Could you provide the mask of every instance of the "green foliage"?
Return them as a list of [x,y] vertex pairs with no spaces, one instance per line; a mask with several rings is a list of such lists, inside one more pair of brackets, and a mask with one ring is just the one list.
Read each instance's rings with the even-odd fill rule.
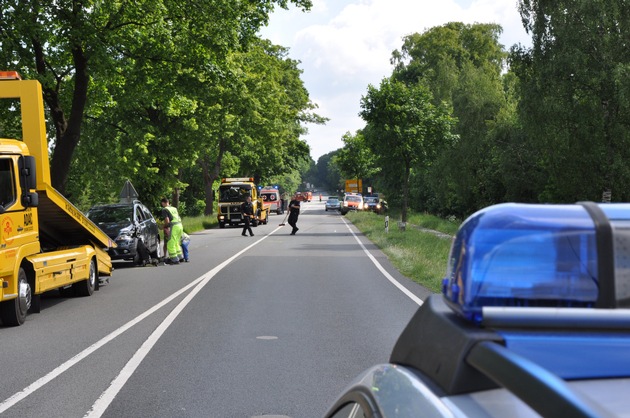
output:
[[[180,171],[193,168],[205,149],[218,153],[219,141],[234,138],[235,114],[225,110],[221,104],[234,103],[236,88],[241,87],[231,75],[236,71],[251,71],[263,82],[266,67],[247,68],[242,61],[235,65],[231,58],[261,44],[256,34],[276,6],[287,8],[290,3],[308,11],[312,5],[311,0],[262,0],[243,2],[227,0],[173,1],[167,0],[124,2],[19,2],[0,0],[0,61],[5,69],[18,69],[26,79],[38,78],[42,83],[55,137],[51,142],[53,185],[79,199],[107,198],[107,180],[111,186],[126,178],[132,178],[138,189],[148,196],[161,196],[184,188],[190,183],[182,180]],[[300,83],[296,63],[280,59],[284,67],[279,66],[272,80],[292,95],[282,111],[268,107],[264,117],[295,142],[302,130],[297,120],[323,121],[316,115],[308,114],[314,107],[307,100],[305,90],[298,94]],[[235,142],[243,147],[231,150],[241,162],[257,169],[263,166],[255,151],[267,146],[269,138],[242,136]],[[304,143],[290,144],[298,159],[309,151]],[[268,46],[264,52],[279,57],[281,53]],[[284,156],[283,165],[297,165],[292,158]],[[249,118],[250,132],[255,131],[256,118]],[[255,105],[245,109],[255,116]],[[206,140],[207,147],[200,148],[200,138]],[[259,100],[264,86],[255,91]],[[267,93],[270,99],[277,98],[273,91]],[[87,184],[96,190],[86,191]],[[267,133],[274,131],[266,124]]]
[[367,145],[362,131],[358,131],[353,135],[349,132],[343,135],[342,140],[345,146],[337,152],[333,162],[338,168],[343,178],[348,179],[365,179],[375,174],[378,170],[376,163],[376,157]]
[[335,191],[339,189],[342,181],[342,177],[339,167],[335,163],[335,159],[341,150],[335,150],[321,156],[312,168],[312,171],[310,179],[318,188],[329,191]]
[[401,51],[394,51],[393,58],[396,65],[394,77],[412,83],[424,84],[429,87],[436,103],[447,102],[457,122],[454,132],[458,135],[458,140],[441,144],[430,164],[416,165],[411,173],[411,182],[413,190],[412,207],[418,210],[427,210],[438,214],[463,216],[491,203],[502,200],[505,195],[504,178],[499,166],[500,162],[497,157],[502,147],[489,132],[499,114],[510,104],[508,92],[504,87],[502,71],[505,63],[506,53],[498,41],[502,28],[493,24],[478,24],[470,25],[455,22],[429,29],[424,34],[414,34],[405,38]]
[[512,51],[512,67],[521,80],[522,99],[519,107],[530,148],[540,149],[541,156],[537,161],[544,174],[544,183],[538,191],[538,198],[545,201],[568,202],[579,200],[601,200],[603,191],[610,190],[614,201],[627,201],[630,197],[627,185],[630,180],[630,168],[627,163],[630,156],[628,124],[630,120],[630,105],[627,94],[629,83],[627,69],[630,64],[629,45],[630,14],[627,3],[621,0],[597,0],[586,2],[519,1],[519,9],[527,30],[533,35],[533,48],[514,47]]
[[[429,90],[421,84],[408,85],[392,78],[382,80],[379,90],[369,85],[367,95],[362,98],[360,115],[368,123],[364,133],[366,144],[378,158],[384,177],[390,179],[390,184],[400,184],[402,188],[402,220],[406,222],[410,178],[413,166],[428,166],[442,145],[449,146],[456,138],[451,131],[455,121],[450,115],[447,106],[435,106],[432,102],[432,96]],[[386,195],[391,196],[394,190],[386,189]]]
[[197,216],[182,216],[182,221],[183,227],[185,232],[190,234],[196,232],[217,227],[218,225],[218,220],[213,216],[206,216],[201,215]]

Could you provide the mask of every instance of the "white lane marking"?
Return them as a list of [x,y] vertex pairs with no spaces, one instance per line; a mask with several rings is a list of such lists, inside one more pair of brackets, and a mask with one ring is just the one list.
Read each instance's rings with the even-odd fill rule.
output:
[[168,328],[190,302],[209,281],[219,272],[230,263],[251,248],[266,239],[269,235],[262,237],[255,242],[246,247],[205,274],[194,282],[199,282],[196,286],[173,310],[147,339],[119,373],[117,377],[113,380],[108,389],[104,391],[84,417],[101,417],[108,407],[143,360]]
[[413,301],[419,305],[423,305],[423,301],[411,292],[401,284],[392,276],[387,272],[384,268],[376,259],[367,249],[359,239],[352,229],[350,227],[348,222],[343,218],[341,218],[345,225],[359,244],[365,253],[368,257],[382,274],[393,284],[407,296]]
[[[193,287],[203,280],[218,267],[198,278],[181,289],[174,293],[124,325],[117,329],[68,360],[57,367],[22,390],[16,393],[0,403],[0,414],[4,412],[62,374],[100,348],[125,332],[135,325],[139,323],[173,300]],[[267,237],[263,237],[242,250],[220,265],[222,267]]]
[[0,403],[0,414],[8,409],[48,383],[97,350],[152,314],[162,307],[170,302],[201,280],[201,278],[199,278],[165,299],[127,323],[114,331],[65,362],[28,386]]

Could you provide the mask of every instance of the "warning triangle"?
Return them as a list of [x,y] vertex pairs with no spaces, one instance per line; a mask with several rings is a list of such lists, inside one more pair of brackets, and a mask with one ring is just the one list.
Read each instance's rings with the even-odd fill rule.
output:
[[129,180],[127,180],[124,185],[122,189],[119,198],[120,196],[120,202],[123,203],[130,203],[134,200],[138,199],[138,193],[135,189],[132,184]]

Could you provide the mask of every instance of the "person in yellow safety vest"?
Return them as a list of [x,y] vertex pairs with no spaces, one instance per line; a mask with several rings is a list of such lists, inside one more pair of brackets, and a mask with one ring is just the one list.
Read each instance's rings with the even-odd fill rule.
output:
[[183,230],[182,222],[177,209],[171,206],[167,198],[161,198],[161,206],[163,207],[161,215],[164,221],[165,240],[167,245],[168,257],[165,261],[165,264],[180,264],[180,261],[183,260],[183,255],[180,243]]

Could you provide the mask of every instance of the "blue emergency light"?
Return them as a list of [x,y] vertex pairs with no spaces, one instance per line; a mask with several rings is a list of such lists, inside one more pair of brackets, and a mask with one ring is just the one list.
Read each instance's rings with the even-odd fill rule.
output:
[[518,204],[500,204],[486,208],[470,216],[461,226],[453,242],[443,285],[443,293],[448,305],[461,316],[477,324],[483,323],[483,307],[539,307],[612,308],[627,305],[630,298],[630,204],[599,204],[586,202],[572,205]]

